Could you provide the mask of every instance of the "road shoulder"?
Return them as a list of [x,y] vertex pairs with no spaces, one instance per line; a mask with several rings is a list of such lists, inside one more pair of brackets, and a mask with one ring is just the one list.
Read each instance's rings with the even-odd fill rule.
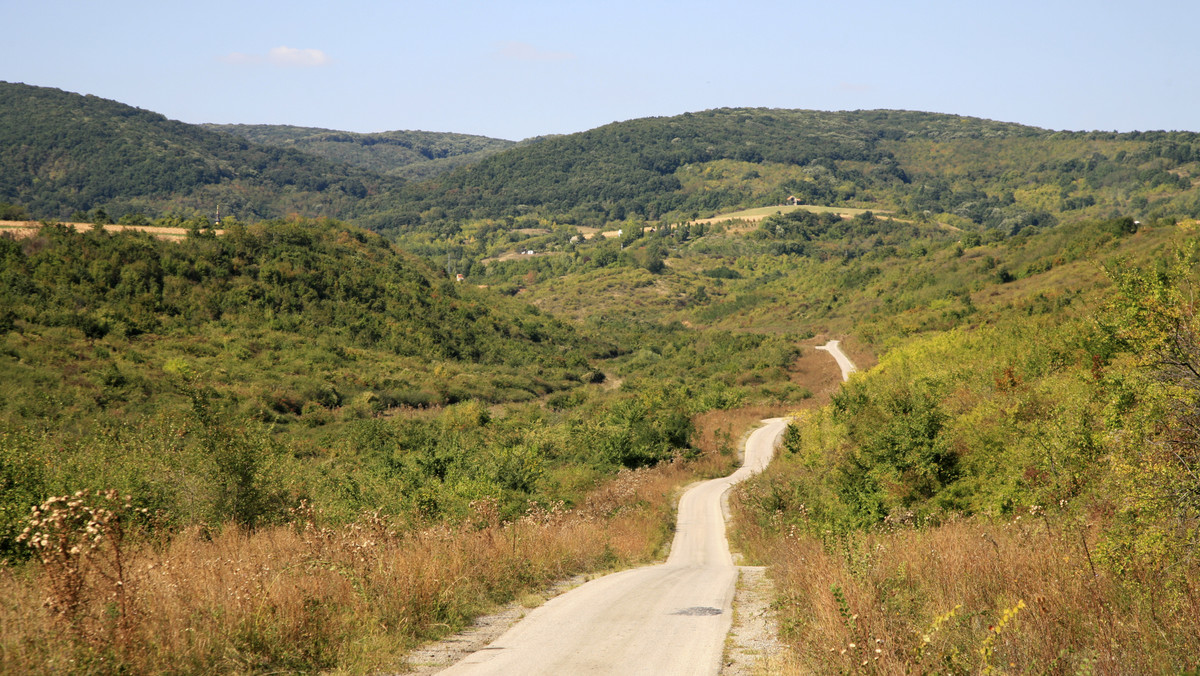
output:
[[724,676],[752,676],[781,673],[787,650],[778,637],[778,620],[772,605],[774,597],[774,585],[763,566],[738,566],[739,575],[735,592],[733,625],[726,640],[725,655],[720,674]]
[[455,664],[473,653],[485,648],[525,617],[533,607],[583,584],[598,575],[578,575],[549,586],[538,594],[531,594],[503,606],[494,612],[479,616],[470,627],[415,649],[406,656],[404,675],[425,676],[437,673]]

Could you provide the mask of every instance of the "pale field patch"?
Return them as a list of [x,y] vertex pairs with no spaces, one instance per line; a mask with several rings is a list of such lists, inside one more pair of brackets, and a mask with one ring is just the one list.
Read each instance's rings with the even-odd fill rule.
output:
[[[175,227],[147,226],[108,224],[100,226],[107,232],[142,231],[166,239],[178,237],[185,237],[188,233],[188,229]],[[8,232],[19,238],[29,237],[45,226],[37,221],[0,221],[0,232]],[[57,224],[67,227],[72,228],[79,232],[88,232],[97,226],[87,223],[62,222]],[[212,230],[214,234],[223,235],[225,230]]]

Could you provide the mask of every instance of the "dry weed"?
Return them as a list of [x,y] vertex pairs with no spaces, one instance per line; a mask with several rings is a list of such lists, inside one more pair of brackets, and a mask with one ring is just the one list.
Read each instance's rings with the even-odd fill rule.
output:
[[825,533],[817,538],[794,529],[774,538],[759,533],[744,533],[744,541],[770,549],[784,631],[803,671],[894,674],[1015,672],[1120,674],[1177,672],[1197,668],[1200,651],[1200,617],[1195,602],[1197,584],[1191,580],[1190,592],[1149,600],[1137,596],[1138,585],[1126,585],[1091,563],[1089,542],[1097,536],[1084,524],[1054,524],[1037,510],[1012,521],[996,523],[980,519],[959,519],[934,527],[897,526],[871,533]]
[[[0,673],[129,672],[374,671],[400,667],[405,650],[468,624],[476,614],[573,574],[644,562],[655,556],[668,535],[675,488],[693,475],[685,463],[677,462],[621,473],[572,511],[560,504],[532,506],[518,519],[502,523],[496,500],[477,500],[465,521],[406,531],[380,512],[365,513],[353,523],[339,527],[324,525],[320,512],[304,502],[292,510],[292,523],[250,531],[230,523],[216,532],[197,527],[178,534],[168,542],[131,544],[123,535],[115,493],[92,497],[61,498],[42,506],[26,538],[42,556],[42,562],[0,572]],[[64,621],[85,631],[57,632]],[[48,605],[32,602],[40,595],[53,599]]]

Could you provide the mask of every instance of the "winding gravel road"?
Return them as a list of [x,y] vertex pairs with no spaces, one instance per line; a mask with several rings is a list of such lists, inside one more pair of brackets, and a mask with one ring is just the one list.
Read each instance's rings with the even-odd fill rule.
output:
[[[489,645],[440,673],[449,676],[492,674],[519,675],[641,674],[690,676],[719,673],[725,638],[731,626],[733,598],[737,573],[726,541],[722,497],[730,487],[766,467],[787,424],[786,418],[768,419],[747,438],[744,465],[730,476],[700,483],[687,490],[680,501],[676,533],[668,560],[663,564],[622,571],[592,581],[547,602]],[[841,354],[835,342],[825,346],[836,357]]]

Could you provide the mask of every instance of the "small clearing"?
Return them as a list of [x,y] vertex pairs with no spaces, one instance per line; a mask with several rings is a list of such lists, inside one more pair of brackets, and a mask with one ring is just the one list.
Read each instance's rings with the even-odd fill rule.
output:
[[514,251],[505,253],[495,257],[482,259],[480,263],[486,265],[492,262],[503,262],[521,259],[559,255],[563,255],[563,251],[547,251],[535,253],[525,253],[518,251]]
[[[138,231],[145,232],[163,239],[172,239],[182,237],[186,237],[189,232],[187,228],[131,225],[107,224],[100,227],[107,232]],[[32,236],[45,225],[38,221],[0,221],[0,232],[9,232],[20,238]],[[98,226],[90,223],[63,222],[50,224],[72,228],[79,232],[87,232]],[[212,230],[215,235],[224,235],[224,230]]]
[[752,223],[758,222],[772,215],[802,210],[814,213],[834,213],[844,218],[851,218],[869,211],[879,214],[889,214],[891,211],[843,207],[832,207],[813,205],[777,205],[747,209],[698,220],[691,222],[697,224],[711,224],[735,220],[740,220]]

